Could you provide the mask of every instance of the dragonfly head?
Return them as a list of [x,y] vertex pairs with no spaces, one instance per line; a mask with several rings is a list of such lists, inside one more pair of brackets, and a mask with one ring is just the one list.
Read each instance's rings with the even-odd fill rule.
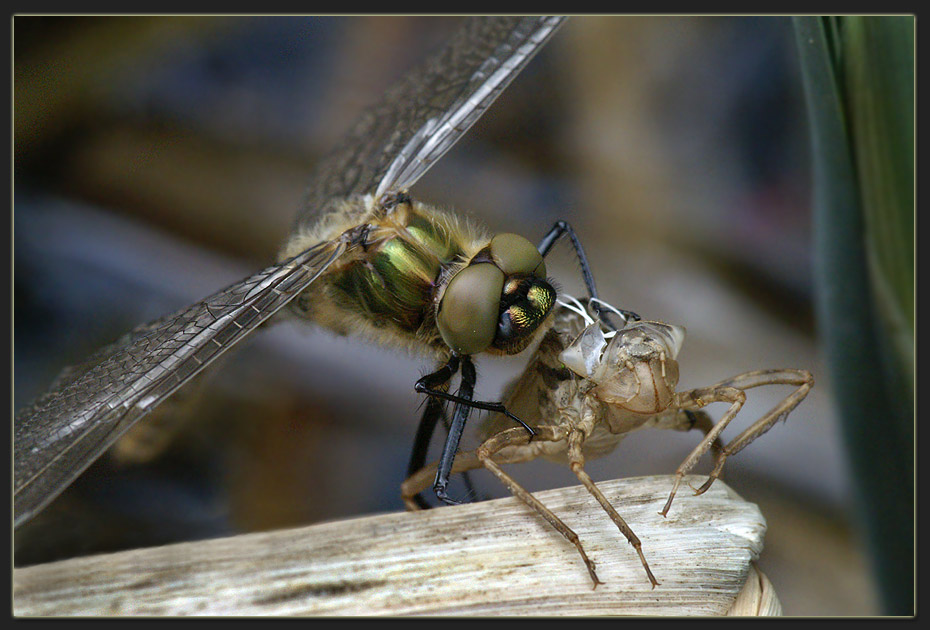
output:
[[556,300],[556,290],[547,282],[545,263],[539,251],[526,238],[513,234],[499,234],[472,258],[470,262],[449,280],[439,304],[437,316],[437,324],[444,342],[458,354],[473,354],[484,352],[499,354],[516,354],[528,345],[551,312]]

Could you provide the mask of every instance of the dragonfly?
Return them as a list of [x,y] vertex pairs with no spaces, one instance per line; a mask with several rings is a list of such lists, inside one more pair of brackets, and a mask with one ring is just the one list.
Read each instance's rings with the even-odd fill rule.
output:
[[[610,454],[629,433],[646,428],[686,431],[697,429],[705,435],[677,469],[668,499],[659,514],[666,516],[683,479],[709,449],[714,451],[714,468],[694,494],[704,494],[721,475],[725,462],[783,419],[802,402],[815,383],[811,372],[801,369],[769,369],[746,372],[706,387],[676,392],[679,375],[678,355],[685,339],[685,328],[659,321],[631,320],[620,330],[608,329],[598,315],[592,317],[574,297],[562,296],[550,327],[523,373],[509,387],[504,404],[533,426],[534,435],[510,428],[500,414],[491,414],[481,429],[484,440],[476,450],[460,453],[453,468],[453,473],[485,468],[492,473],[519,499],[533,509],[576,548],[595,586],[602,583],[577,534],[502,468],[501,464],[525,462],[541,457],[568,466],[612,520],[637,553],[652,588],[660,584],[650,568],[638,537],[584,469],[585,460]],[[792,392],[726,444],[719,435],[738,414],[746,400],[746,390],[769,385],[793,385]],[[435,473],[436,463],[414,472],[401,486],[402,499],[409,510],[421,508],[415,499]],[[714,403],[725,403],[728,408],[716,424],[702,408]]]
[[[475,354],[508,355],[521,351],[548,328],[557,293],[546,276],[545,257],[562,236],[571,239],[590,297],[598,295],[581,243],[568,222],[558,221],[537,246],[514,233],[491,235],[449,213],[420,203],[408,190],[457,142],[561,26],[562,17],[469,18],[447,44],[389,88],[380,101],[365,111],[328,157],[312,173],[292,231],[279,252],[278,262],[179,311],[133,329],[80,364],[65,368],[45,392],[18,412],[14,421],[14,522],[17,527],[42,510],[113,443],[210,364],[265,323],[287,316],[307,320],[338,333],[366,336],[384,344],[416,351],[437,360],[439,368],[415,382],[415,390],[428,396],[410,462],[419,461],[448,402],[456,403],[434,488],[437,498],[452,504],[446,488],[462,431],[472,407],[503,413],[529,433],[533,430],[499,403],[472,400],[477,377],[471,358]],[[451,379],[460,372],[461,385],[455,395],[447,392]]]

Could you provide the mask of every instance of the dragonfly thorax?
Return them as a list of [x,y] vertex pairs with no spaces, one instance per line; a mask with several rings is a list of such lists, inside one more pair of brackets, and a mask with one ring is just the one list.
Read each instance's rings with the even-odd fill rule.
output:
[[545,264],[537,249],[523,237],[505,233],[490,238],[471,224],[451,214],[415,200],[400,192],[376,200],[370,196],[348,200],[316,231],[290,241],[282,253],[282,257],[323,242],[346,238],[353,247],[316,283],[292,303],[295,313],[344,335],[364,333],[382,343],[438,355],[480,353],[513,354],[522,350],[535,336],[554,306],[556,292],[545,279]]

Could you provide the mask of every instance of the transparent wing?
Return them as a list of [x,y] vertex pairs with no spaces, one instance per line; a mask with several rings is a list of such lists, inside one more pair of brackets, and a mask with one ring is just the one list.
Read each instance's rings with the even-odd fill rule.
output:
[[289,260],[270,267],[176,313],[137,328],[113,344],[96,353],[85,363],[66,369],[45,394],[17,414],[14,424],[14,508],[15,526],[26,521],[60,493],[111,444],[154,407],[310,285],[348,246],[335,240],[321,244]]
[[[300,293],[346,249],[346,244],[325,243],[242,281],[182,311],[140,327],[80,365],[65,369],[48,392],[16,415],[14,433],[14,513],[17,526],[32,516],[60,493],[114,441],[166,397]],[[380,103],[366,111],[339,146],[312,174],[297,225],[314,225],[319,214],[332,210],[331,202],[347,196],[407,188],[426,172],[470,127],[556,30],[563,17],[511,18],[470,18],[446,46],[390,89]]]
[[378,195],[390,190],[403,190],[414,184],[473,124],[557,29],[564,17],[482,17],[468,19],[447,45],[409,73],[386,92],[381,101],[364,112],[341,143],[313,174],[297,223],[297,228],[315,225],[318,214],[329,211],[331,200],[358,194],[374,193]]

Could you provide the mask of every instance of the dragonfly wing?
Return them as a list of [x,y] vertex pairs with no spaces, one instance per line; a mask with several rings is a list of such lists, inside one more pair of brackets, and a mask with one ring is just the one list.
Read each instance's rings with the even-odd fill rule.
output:
[[[14,517],[18,526],[51,501],[125,431],[188,380],[308,287],[349,246],[329,241],[233,285],[180,312],[139,327],[85,362],[64,370],[48,392],[16,414],[14,432]],[[298,227],[315,225],[319,215],[332,210],[339,200],[352,195],[405,189],[418,180],[468,129],[556,30],[563,17],[507,18],[470,18],[446,46],[390,89],[380,103],[365,112],[340,145],[313,172],[298,220]]]
[[314,173],[297,220],[297,228],[315,226],[319,214],[329,212],[332,200],[360,194],[374,193],[379,195],[392,190],[404,190],[413,185],[476,121],[562,23],[563,17],[483,17],[468,19],[446,45],[392,86],[379,102],[364,112],[340,144]]
[[76,367],[66,368],[48,391],[17,414],[14,423],[14,510],[15,526],[25,522],[59,494],[111,444],[162,401],[305,289],[348,248],[345,243],[334,241],[321,244],[286,261],[270,267],[176,313],[137,328]]

